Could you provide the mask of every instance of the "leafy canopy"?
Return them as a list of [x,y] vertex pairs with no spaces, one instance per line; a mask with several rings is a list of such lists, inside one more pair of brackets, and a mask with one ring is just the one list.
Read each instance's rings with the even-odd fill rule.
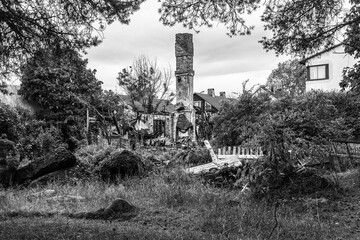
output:
[[129,16],[135,11],[139,9],[139,5],[145,0],[71,0],[73,1],[61,0],[26,1],[20,0],[0,0],[0,53],[0,80],[10,72],[15,71],[27,58],[46,46],[50,46],[55,42],[59,42],[65,47],[78,50],[82,50],[90,46],[97,45],[102,38],[102,33],[108,23],[109,25],[116,20],[126,24],[129,22]]
[[289,60],[282,63],[279,63],[276,69],[274,69],[268,77],[266,85],[270,88],[275,92],[279,91],[282,92],[286,92],[293,95],[301,94],[305,92],[305,83],[307,75],[307,71],[304,65],[300,64],[298,60]]
[[232,0],[219,1],[215,0],[206,1],[184,0],[186,1],[172,0],[161,1],[162,5],[160,10],[161,16],[160,20],[166,25],[172,26],[178,23],[182,23],[184,27],[196,30],[197,27],[202,26],[212,27],[214,23],[223,23],[229,30],[228,34],[229,36],[250,34],[254,27],[246,25],[243,16],[245,14],[249,14],[260,7],[260,0],[248,0],[244,1]]
[[78,116],[80,115],[85,116],[85,110],[88,105],[92,103],[97,96],[101,93],[101,86],[102,82],[97,80],[95,76],[95,70],[87,69],[87,60],[83,60],[77,51],[57,46],[56,47],[40,50],[35,53],[34,57],[30,58],[22,68],[21,87],[19,92],[26,99],[35,102],[43,110],[42,117],[49,120],[63,120],[70,115]]

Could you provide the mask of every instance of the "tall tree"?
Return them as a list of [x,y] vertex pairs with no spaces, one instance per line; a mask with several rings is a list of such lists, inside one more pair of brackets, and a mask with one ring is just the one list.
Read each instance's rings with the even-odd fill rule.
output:
[[300,64],[298,60],[289,60],[282,63],[279,63],[276,69],[274,69],[268,77],[266,85],[270,88],[279,89],[283,92],[287,92],[291,95],[301,94],[305,92],[305,85],[306,81],[307,73],[306,67],[304,65]]
[[159,109],[159,106],[164,106],[172,101],[175,95],[171,91],[170,87],[172,74],[170,68],[166,69],[160,69],[157,64],[156,60],[151,61],[150,59],[145,56],[141,56],[135,59],[131,67],[125,68],[119,73],[117,78],[119,86],[122,87],[130,99],[131,106],[136,113],[141,111],[138,106],[139,102],[145,113],[153,113],[164,109]]
[[95,76],[96,70],[87,69],[87,60],[83,60],[78,53],[74,50],[57,46],[52,48],[44,49],[40,50],[31,58],[27,62],[22,68],[21,87],[19,93],[23,95],[25,99],[33,101],[39,105],[43,111],[42,117],[49,120],[64,120],[67,116],[72,115],[76,117],[80,115],[85,116],[85,110],[88,104],[93,102],[94,98],[101,93],[101,86],[102,82],[97,80]]
[[74,0],[70,1],[60,0],[29,1],[15,0],[0,0],[0,80],[4,81],[4,77],[10,72],[14,72],[27,58],[46,46],[52,45],[55,42],[59,42],[66,47],[73,49],[79,50],[99,43],[106,25],[118,20],[126,25],[129,21],[129,17],[134,11],[138,10],[140,5],[145,0]]

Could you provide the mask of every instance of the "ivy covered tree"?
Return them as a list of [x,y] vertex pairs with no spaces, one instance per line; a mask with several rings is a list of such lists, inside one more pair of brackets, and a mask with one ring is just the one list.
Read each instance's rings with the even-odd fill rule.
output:
[[[156,60],[152,61],[148,58],[144,56],[141,56],[135,59],[131,67],[125,68],[119,73],[117,78],[119,86],[123,88],[130,100],[131,106],[135,112],[139,112],[143,109],[144,113],[152,113],[163,110],[158,107],[169,104],[174,98],[174,94],[170,88],[172,74],[170,69],[160,69],[157,64]],[[139,109],[139,102],[142,109]]]
[[298,60],[289,60],[278,64],[277,68],[272,71],[267,80],[266,84],[269,88],[274,90],[274,92],[281,91],[279,92],[287,93],[293,96],[294,95],[301,94],[305,92],[306,84],[307,71],[304,65],[300,64]]
[[47,120],[53,120],[60,121],[65,120],[68,116],[81,117],[85,116],[87,106],[92,103],[97,96],[101,93],[101,86],[102,82],[97,80],[95,76],[96,70],[87,69],[87,60],[83,60],[76,51],[68,48],[63,48],[59,46],[40,50],[31,58],[27,62],[22,68],[21,86],[19,93],[26,99],[35,102],[41,108],[40,117]]

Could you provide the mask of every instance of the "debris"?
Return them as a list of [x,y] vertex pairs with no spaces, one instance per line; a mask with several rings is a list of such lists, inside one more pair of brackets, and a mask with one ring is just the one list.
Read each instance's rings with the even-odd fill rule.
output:
[[122,150],[113,152],[107,157],[102,161],[99,164],[97,171],[100,175],[102,179],[114,181],[118,178],[122,178],[128,176],[133,176],[138,175],[142,173],[145,166],[141,157],[137,154],[128,150]]

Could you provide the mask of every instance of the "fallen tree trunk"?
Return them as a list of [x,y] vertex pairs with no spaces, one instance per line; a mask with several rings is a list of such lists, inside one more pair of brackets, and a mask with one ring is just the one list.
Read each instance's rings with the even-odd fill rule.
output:
[[54,153],[46,155],[46,156],[32,162],[24,166],[17,169],[15,174],[14,183],[17,184],[22,184],[27,183],[40,177],[53,172],[63,169],[73,167],[76,163],[76,159],[75,155],[71,153],[71,152],[64,148],[57,148]]

